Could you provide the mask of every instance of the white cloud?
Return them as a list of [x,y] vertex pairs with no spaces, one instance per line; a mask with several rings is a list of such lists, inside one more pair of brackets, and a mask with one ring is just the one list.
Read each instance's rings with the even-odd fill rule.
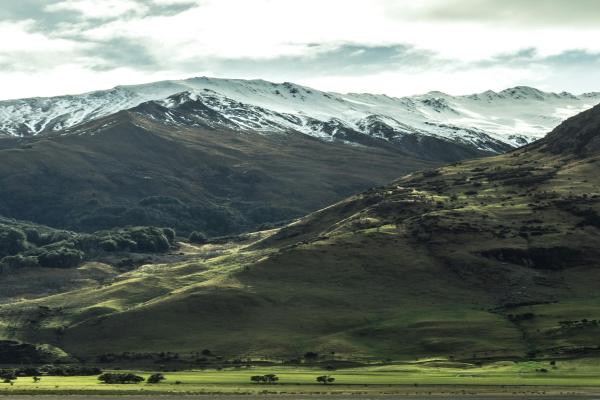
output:
[[70,51],[77,48],[78,44],[70,40],[58,38],[51,38],[39,32],[31,32],[34,23],[31,19],[26,21],[10,22],[4,22],[0,21],[0,37],[5,38],[0,45],[0,54],[14,52],[24,52],[31,53],[42,52],[47,53],[61,51]]
[[155,73],[147,73],[140,74],[137,70],[129,68],[120,68],[108,71],[98,72],[77,64],[65,64],[40,72],[24,72],[16,71],[0,74],[0,87],[2,87],[2,97],[6,99],[73,94],[113,87],[119,84],[138,84],[174,78],[179,79],[187,78],[187,75],[177,75],[170,72],[159,71]]
[[87,37],[97,40],[123,36],[136,38],[156,47],[156,52],[165,51],[164,56],[186,58],[186,54],[200,53],[210,57],[239,58],[247,57],[264,58],[303,54],[307,51],[306,43],[334,44],[339,43],[355,43],[374,45],[404,43],[435,52],[441,56],[469,60],[480,60],[499,54],[536,46],[542,55],[557,54],[573,48],[575,42],[578,48],[599,51],[600,43],[588,28],[576,29],[518,26],[492,26],[485,22],[458,22],[419,20],[414,17],[424,5],[416,6],[412,2],[401,2],[408,7],[401,12],[389,13],[389,1],[383,0],[358,1],[354,0],[252,0],[207,0],[200,6],[174,16],[159,16],[115,21],[84,32]]
[[[100,87],[164,77],[178,77],[207,73],[222,76],[228,71],[228,61],[236,63],[236,77],[258,77],[291,81],[298,80],[324,89],[387,92],[395,95],[435,90],[463,93],[526,83],[562,90],[582,91],[581,74],[593,67],[585,66],[575,69],[544,63],[544,57],[577,49],[600,53],[600,25],[578,24],[574,21],[556,26],[546,23],[525,23],[526,18],[543,18],[544,8],[529,10],[514,22],[508,23],[505,17],[528,3],[512,0],[496,21],[490,14],[498,4],[490,0],[466,0],[466,4],[478,4],[477,12],[464,8],[449,16],[439,14],[441,10],[455,10],[462,2],[453,0],[258,0],[50,0],[42,10],[58,22],[45,30],[39,20],[0,21],[0,37],[12,38],[0,43],[0,83],[20,80],[13,91],[33,92],[24,88],[38,76],[50,76],[59,81],[69,81],[69,88],[38,80],[39,95],[91,89],[90,83]],[[344,60],[350,66],[355,62],[364,62],[362,47],[403,45],[413,49],[423,64],[410,67],[392,55],[381,61],[383,71],[366,70],[361,73],[343,73],[328,64],[329,68],[310,78],[288,64],[285,70],[276,63],[282,58],[302,58],[305,62],[319,62],[335,49],[344,44],[356,45],[356,51]],[[524,49],[537,50],[535,59],[515,65],[481,65],[482,61],[499,60],[498,56],[519,52]],[[240,68],[242,60],[260,64],[262,70]],[[553,1],[552,18],[558,15],[557,1]],[[408,51],[397,57],[412,57]],[[119,55],[132,52],[130,58]]]

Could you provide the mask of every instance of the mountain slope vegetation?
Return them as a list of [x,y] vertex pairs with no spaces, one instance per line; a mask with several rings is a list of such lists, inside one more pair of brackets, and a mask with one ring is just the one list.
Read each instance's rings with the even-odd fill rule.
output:
[[[148,225],[175,228],[183,234],[198,230],[214,236],[256,229],[262,225],[295,218],[351,194],[409,171],[437,164],[415,156],[391,146],[349,146],[339,142],[324,142],[308,136],[293,133],[272,135],[242,134],[224,129],[173,127],[132,112],[122,112],[79,127],[73,134],[17,140],[11,139],[0,152],[0,215],[78,231],[91,231],[129,225]],[[467,150],[458,157],[478,154]]]
[[[564,122],[543,140],[504,155],[468,161],[411,174],[382,187],[378,187],[311,214],[284,227],[247,236],[241,241],[181,247],[192,258],[179,262],[151,263],[118,276],[104,285],[86,287],[52,296],[1,305],[0,335],[30,343],[49,343],[85,361],[111,354],[173,352],[191,354],[205,348],[225,357],[255,355],[291,358],[310,352],[347,357],[407,358],[433,356],[465,359],[550,358],[597,355],[600,329],[600,298],[595,294],[600,282],[598,267],[600,235],[600,183],[597,170],[600,159],[600,107],[596,107]],[[42,305],[51,311],[39,312]]]

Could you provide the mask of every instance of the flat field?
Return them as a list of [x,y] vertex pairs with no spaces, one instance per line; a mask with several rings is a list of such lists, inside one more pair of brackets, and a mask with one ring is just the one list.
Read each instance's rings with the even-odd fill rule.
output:
[[[558,361],[554,366],[547,362],[499,362],[481,366],[438,360],[412,362],[329,371],[318,368],[274,366],[216,370],[201,370],[165,372],[166,380],[159,384],[136,384],[108,385],[99,382],[96,376],[82,377],[57,377],[43,376],[40,382],[35,383],[32,378],[19,378],[12,384],[0,384],[0,396],[29,395],[147,395],[196,395],[247,395],[256,396],[273,395],[297,398],[310,395],[367,396],[426,396],[431,395],[472,396],[590,396],[600,394],[600,361],[593,359]],[[280,379],[276,384],[254,384],[249,380],[252,375],[276,374]],[[316,383],[316,376],[327,375],[335,378],[335,382],[326,385]],[[151,374],[147,371],[131,371],[146,378]]]

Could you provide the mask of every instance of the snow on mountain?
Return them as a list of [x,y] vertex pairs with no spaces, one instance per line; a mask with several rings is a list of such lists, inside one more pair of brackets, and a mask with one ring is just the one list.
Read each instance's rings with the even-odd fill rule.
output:
[[18,136],[41,135],[59,131],[122,110],[131,108],[166,123],[212,127],[224,126],[231,129],[264,132],[296,131],[328,140],[335,139],[339,131],[350,130],[384,140],[394,140],[405,135],[417,135],[432,136],[471,145],[483,150],[498,151],[499,145],[520,146],[543,136],[565,119],[600,102],[600,93],[589,93],[578,96],[565,92],[557,94],[521,86],[497,92],[490,91],[466,96],[453,96],[440,92],[432,92],[422,95],[399,98],[382,95],[359,93],[340,94],[320,91],[291,83],[273,83],[262,80],[217,79],[201,77],[175,81],[166,81],[140,85],[118,86],[110,90],[92,92],[79,95],[0,101],[0,133]]

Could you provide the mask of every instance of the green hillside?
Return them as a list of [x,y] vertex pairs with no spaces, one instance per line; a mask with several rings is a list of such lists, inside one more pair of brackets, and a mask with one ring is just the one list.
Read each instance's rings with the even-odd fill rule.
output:
[[94,285],[52,296],[13,302],[0,307],[0,336],[32,343],[49,343],[80,359],[91,360],[105,354],[176,352],[188,355],[206,348],[224,357],[264,356],[290,359],[311,352],[345,358],[409,359],[432,356],[469,360],[595,356],[600,350],[600,294],[599,254],[600,250],[600,179],[597,171],[600,160],[600,106],[566,121],[544,140],[506,155],[464,162],[406,176],[386,186],[372,189],[305,217],[284,228],[256,233],[235,241],[197,246],[181,244],[180,252],[188,256],[185,260],[149,263],[100,285]]
[[[142,225],[172,227],[181,232],[202,231],[209,235],[222,235],[258,229],[266,225],[299,217],[352,194],[391,180],[408,172],[441,164],[405,152],[382,141],[363,146],[351,146],[340,141],[328,142],[300,134],[276,134],[268,135],[162,124],[131,111],[124,111],[48,137],[0,140],[0,215],[39,223],[58,228],[87,232],[129,225]],[[439,149],[453,160],[477,156],[484,153],[454,147],[452,151]]]

